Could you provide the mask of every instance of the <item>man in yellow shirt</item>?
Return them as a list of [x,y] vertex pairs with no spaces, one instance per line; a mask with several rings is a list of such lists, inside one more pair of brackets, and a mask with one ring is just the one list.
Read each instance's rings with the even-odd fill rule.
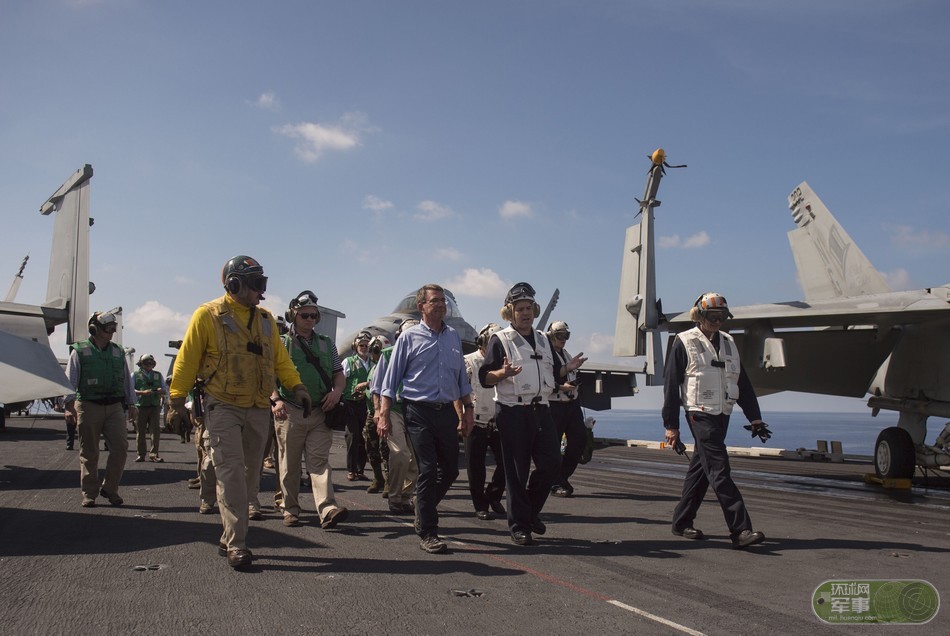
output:
[[223,527],[218,553],[227,556],[230,567],[239,568],[250,564],[252,556],[246,545],[250,505],[256,504],[264,451],[270,431],[270,398],[276,378],[293,392],[306,417],[312,408],[312,401],[286,349],[281,343],[275,320],[271,313],[257,307],[264,298],[267,280],[259,261],[240,254],[227,261],[221,273],[226,295],[199,307],[193,314],[174,365],[170,390],[171,406],[185,418],[185,401],[197,378],[201,379],[206,396],[204,407],[204,423],[211,440],[210,454],[217,478],[217,496]]

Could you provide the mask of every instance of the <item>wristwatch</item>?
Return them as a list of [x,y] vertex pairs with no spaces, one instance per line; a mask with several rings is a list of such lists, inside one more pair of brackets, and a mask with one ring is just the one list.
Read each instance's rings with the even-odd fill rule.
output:
[[463,403],[463,409],[464,411],[468,411],[474,409],[474,403],[469,402],[471,403]]

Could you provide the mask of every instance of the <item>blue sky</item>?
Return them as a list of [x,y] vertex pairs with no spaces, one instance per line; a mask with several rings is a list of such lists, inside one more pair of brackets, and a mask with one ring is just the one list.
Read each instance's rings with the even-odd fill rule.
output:
[[[0,177],[0,285],[11,279],[26,252],[32,256],[17,301],[37,303],[44,299],[51,224],[37,209],[83,163],[93,164],[92,306],[125,309],[125,345],[164,355],[197,305],[220,294],[220,266],[241,252],[259,258],[271,280],[267,306],[281,310],[300,289],[314,289],[323,304],[347,314],[339,330],[349,333],[392,309],[407,292],[430,280],[452,288],[467,319],[478,327],[495,319],[506,289],[515,281],[531,281],[545,301],[556,286],[562,297],[554,316],[572,325],[572,349],[609,362],[623,237],[645,185],[648,153],[662,145],[673,163],[690,165],[663,180],[657,217],[659,293],[667,310],[685,309],[702,290],[720,289],[734,305],[801,298],[785,233],[793,228],[785,196],[806,179],[896,290],[948,283],[949,246],[950,7],[939,1],[668,2],[523,0],[478,2],[6,0],[0,6]],[[766,408],[862,409],[863,401],[780,395],[765,399]],[[657,390],[646,390],[626,408],[654,408],[660,401]]]

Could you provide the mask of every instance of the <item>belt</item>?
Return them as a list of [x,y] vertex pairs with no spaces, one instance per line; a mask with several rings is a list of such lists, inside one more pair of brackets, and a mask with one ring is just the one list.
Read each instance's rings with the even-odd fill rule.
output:
[[101,405],[111,405],[124,402],[125,397],[111,397],[113,398],[90,399],[82,400],[80,401],[88,402]]
[[405,400],[406,403],[414,405],[428,408],[434,410],[440,410],[444,408],[453,407],[454,409],[454,402],[445,402],[441,403],[437,402],[419,401],[415,401]]
[[489,424],[495,421],[494,417],[489,418],[485,418],[481,416],[475,414],[475,418],[474,418],[476,422]]

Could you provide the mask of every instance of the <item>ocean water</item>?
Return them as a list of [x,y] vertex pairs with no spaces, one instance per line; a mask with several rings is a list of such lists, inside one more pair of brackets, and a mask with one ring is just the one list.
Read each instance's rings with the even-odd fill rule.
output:
[[[819,440],[836,441],[841,441],[844,454],[872,456],[878,433],[888,426],[896,426],[898,418],[897,413],[881,411],[877,417],[872,417],[870,409],[863,413],[821,412],[764,412],[764,417],[773,435],[764,447],[780,449],[815,449]],[[596,438],[664,441],[664,431],[659,411],[630,410],[618,409],[606,411],[585,411],[586,415],[592,416],[596,421],[593,431]],[[739,408],[732,415],[726,442],[728,446],[755,447],[763,446],[762,442],[743,428],[747,421]],[[945,420],[930,417],[926,442],[931,443],[946,424]],[[685,443],[692,443],[692,436],[681,414],[681,434]]]

